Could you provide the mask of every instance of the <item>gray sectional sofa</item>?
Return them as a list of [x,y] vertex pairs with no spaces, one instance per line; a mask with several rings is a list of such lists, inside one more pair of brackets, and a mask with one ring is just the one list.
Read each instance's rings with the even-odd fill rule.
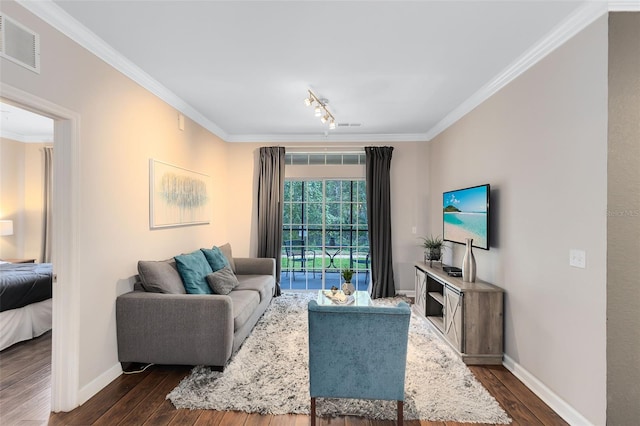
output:
[[176,364],[185,365],[204,365],[222,368],[249,334],[272,300],[275,284],[275,260],[267,258],[232,258],[229,245],[220,247],[229,260],[229,266],[237,279],[235,286],[228,294],[187,294],[175,258],[162,261],[141,261],[138,265],[140,281],[134,285],[134,290],[117,297],[116,305],[117,339],[119,361],[124,365],[130,363]]

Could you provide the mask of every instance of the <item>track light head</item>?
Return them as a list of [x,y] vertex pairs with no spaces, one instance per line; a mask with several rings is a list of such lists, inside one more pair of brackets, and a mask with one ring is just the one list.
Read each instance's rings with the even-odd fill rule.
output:
[[314,114],[316,117],[320,117],[322,123],[327,123],[329,120],[329,129],[335,129],[335,118],[327,108],[328,100],[323,98],[319,98],[310,90],[308,90],[309,97],[304,100],[305,106],[311,106],[315,105]]

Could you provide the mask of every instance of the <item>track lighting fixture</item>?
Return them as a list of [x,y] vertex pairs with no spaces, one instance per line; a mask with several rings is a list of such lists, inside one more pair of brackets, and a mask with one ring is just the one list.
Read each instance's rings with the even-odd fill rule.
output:
[[333,130],[336,128],[335,119],[327,107],[328,101],[327,99],[319,98],[310,90],[308,90],[309,97],[304,100],[305,106],[311,106],[315,105],[314,114],[316,117],[320,117],[321,122],[325,123],[329,122],[329,129]]

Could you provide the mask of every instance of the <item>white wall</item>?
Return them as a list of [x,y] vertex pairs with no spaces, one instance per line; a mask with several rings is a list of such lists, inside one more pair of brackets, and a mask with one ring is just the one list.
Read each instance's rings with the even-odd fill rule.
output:
[[[479,278],[505,288],[505,353],[516,368],[534,377],[578,412],[578,416],[594,424],[606,424],[606,256],[607,160],[607,19],[602,17],[429,143],[425,159],[429,166],[427,187],[419,190],[429,207],[428,229],[441,234],[441,195],[443,191],[487,183],[491,184],[492,244],[490,251],[475,250]],[[587,253],[586,269],[571,267],[568,262],[570,249],[583,249]],[[460,264],[463,250],[459,244],[453,250],[453,264]]]
[[43,147],[52,145],[43,143],[26,143],[0,137],[0,218],[13,220],[14,232],[13,236],[5,236],[0,238],[0,259],[13,258],[41,260],[43,231],[44,177],[44,158]]
[[[92,382],[117,365],[115,322],[115,297],[131,288],[131,277],[136,274],[137,259],[165,259],[176,254],[227,241],[227,213],[225,201],[227,197],[226,152],[224,143],[190,120],[186,120],[185,131],[178,130],[175,110],[11,1],[2,1],[2,11],[41,35],[41,74],[36,74],[4,59],[0,60],[2,82],[79,113],[81,120],[80,124],[79,241],[79,256],[75,261],[78,268],[80,309],[79,390],[92,388]],[[150,157],[213,176],[214,206],[210,225],[154,230],[149,230],[149,161]]]

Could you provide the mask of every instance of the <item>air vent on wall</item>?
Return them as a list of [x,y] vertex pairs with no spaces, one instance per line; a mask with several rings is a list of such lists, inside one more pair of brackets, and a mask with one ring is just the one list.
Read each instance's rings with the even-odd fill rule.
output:
[[39,35],[12,19],[4,15],[0,15],[0,56],[18,64],[36,73],[40,73],[40,44]]

